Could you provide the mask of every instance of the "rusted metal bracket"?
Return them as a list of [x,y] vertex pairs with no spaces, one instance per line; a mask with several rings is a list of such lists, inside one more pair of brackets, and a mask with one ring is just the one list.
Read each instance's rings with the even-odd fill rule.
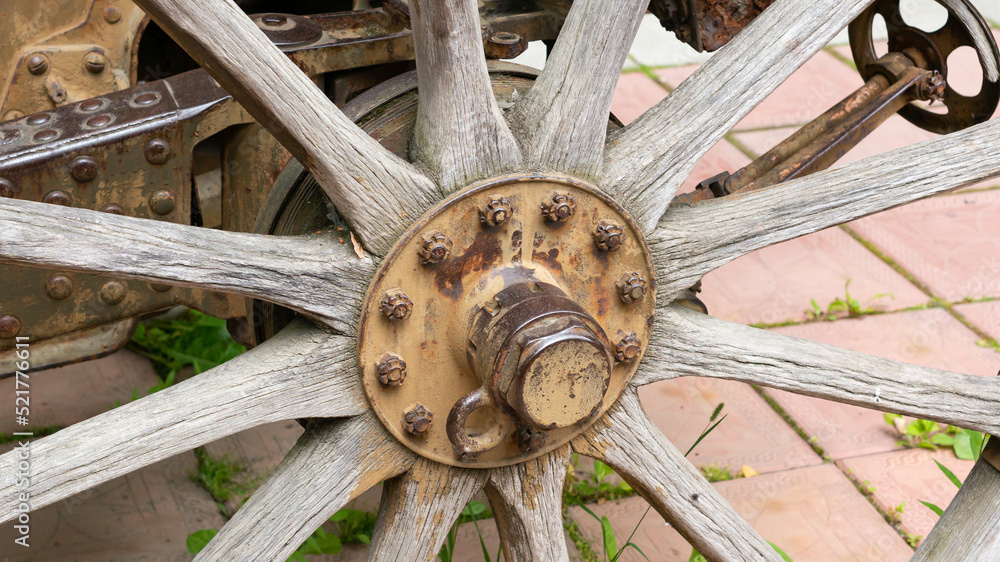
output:
[[664,28],[675,33],[678,38],[687,43],[699,52],[712,52],[722,47],[754,20],[774,0],[651,0],[649,7],[650,12],[657,16]]

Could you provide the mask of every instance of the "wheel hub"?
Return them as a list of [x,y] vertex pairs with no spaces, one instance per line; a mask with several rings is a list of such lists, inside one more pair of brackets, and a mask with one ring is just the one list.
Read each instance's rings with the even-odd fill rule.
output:
[[617,399],[633,375],[651,332],[655,302],[655,282],[651,260],[641,234],[622,209],[590,184],[569,177],[534,174],[498,178],[474,185],[425,214],[399,241],[372,281],[362,311],[359,329],[359,362],[363,385],[374,410],[388,430],[413,451],[432,460],[457,466],[500,466],[524,461],[563,445],[603,414]]

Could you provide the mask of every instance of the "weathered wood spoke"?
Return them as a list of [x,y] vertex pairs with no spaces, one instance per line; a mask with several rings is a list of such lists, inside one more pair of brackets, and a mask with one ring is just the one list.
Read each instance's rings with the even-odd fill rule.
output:
[[702,156],[738,122],[860,13],[873,0],[778,0],[666,98],[635,121],[621,134],[611,140],[606,153],[603,185],[628,209],[647,233],[652,230],[675,194]]
[[388,433],[372,413],[368,412],[356,417],[340,420],[313,420],[299,440],[265,484],[254,493],[196,559],[200,561],[229,560],[285,560],[324,522],[343,506],[377,483],[402,473],[413,465],[416,457]]
[[340,243],[336,236],[280,237],[220,231],[19,200],[0,198],[0,262],[36,267],[40,266],[233,293],[277,303],[310,315],[345,333],[354,332],[356,312],[376,267],[371,258],[359,259],[349,242]]
[[674,305],[657,316],[666,335],[647,350],[648,366],[632,379],[635,386],[682,376],[699,376],[732,380],[774,388],[882,411],[899,413],[990,433],[1000,433],[1000,378],[961,374],[898,362],[815,342],[727,322]]
[[483,487],[489,471],[481,470],[459,469],[421,459],[406,473],[385,482],[368,560],[401,560],[430,561],[435,558],[452,525],[473,495]]
[[710,560],[781,560],[775,551],[734,510],[653,424],[644,413],[634,390],[627,390],[608,414],[572,442],[575,451],[601,460],[613,468],[628,482],[690,543]]
[[433,170],[443,191],[448,194],[474,181],[513,170],[520,163],[520,151],[495,99],[486,64],[476,0],[441,0],[421,2],[410,0],[419,90],[418,113],[413,155]]
[[692,285],[707,273],[752,251],[939,193],[956,189],[1000,175],[1000,120],[994,120],[957,133],[869,158],[838,169],[822,172],[759,190],[691,205],[677,205],[669,208],[649,241],[651,251],[666,268],[662,272],[661,294],[674,295]]
[[[368,406],[355,373],[355,341],[333,334],[300,319],[264,344],[215,368],[169,388],[74,425],[31,443],[31,508],[36,509],[164,459],[246,429],[276,421],[299,418],[352,416],[365,412]],[[17,454],[16,450],[0,456],[0,523],[13,519],[19,487],[15,486]]]
[[492,470],[485,489],[491,505],[508,560],[542,560],[556,562],[569,560],[566,542],[563,538],[562,511],[562,492],[570,455],[570,447],[566,446],[536,459],[517,465]]
[[309,169],[340,212],[360,234],[363,242],[371,251],[384,255],[407,226],[440,197],[437,187],[414,167],[395,156],[358,128],[281,52],[231,0],[138,0],[138,4],[228,91],[301,162]]
[[601,165],[612,96],[626,57],[650,0],[627,0],[623,2],[609,2],[605,0],[577,0],[573,4],[544,70],[522,104],[515,109],[514,122],[525,134],[524,144],[527,159],[532,166],[595,177]]

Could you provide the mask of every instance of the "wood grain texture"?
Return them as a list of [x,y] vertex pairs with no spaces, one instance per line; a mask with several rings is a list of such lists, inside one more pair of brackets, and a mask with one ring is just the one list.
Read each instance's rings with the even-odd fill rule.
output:
[[911,562],[955,562],[1000,560],[1000,472],[982,457],[977,462],[939,521],[919,546]]
[[408,472],[385,482],[368,558],[374,561],[431,561],[435,559],[452,525],[473,495],[481,489],[488,475],[488,470],[460,469],[421,459]]
[[692,285],[709,272],[752,251],[939,193],[959,188],[1000,175],[1000,120],[993,120],[957,133],[868,158],[841,168],[822,172],[762,189],[690,205],[676,205],[669,208],[648,241],[656,263],[660,264],[658,292],[668,300]]
[[1000,378],[970,375],[917,366],[881,358],[829,345],[727,322],[675,305],[659,313],[657,320],[665,334],[647,349],[645,358],[651,368],[642,370],[633,378],[632,385],[641,385],[661,380],[687,376],[718,378],[754,384],[886,412],[894,412],[991,433],[1000,433]]
[[605,155],[605,165],[602,185],[631,212],[645,232],[650,232],[698,161],[738,122],[858,15],[873,0],[778,0],[766,10],[665,99],[629,125],[625,131],[610,140]]
[[360,304],[376,267],[372,258],[358,259],[349,241],[341,244],[333,234],[303,237],[281,237],[228,232],[5,198],[0,198],[0,263],[47,267],[224,292],[270,301],[313,316],[344,334],[354,331]]
[[417,458],[385,430],[380,421],[370,412],[355,417],[338,420],[311,420],[305,432],[265,484],[255,492],[195,560],[202,561],[258,560],[262,561],[285,560],[319,527],[343,506],[374,485],[402,473],[411,467]]
[[525,463],[491,470],[485,490],[490,502],[497,525],[506,560],[512,562],[531,560],[540,560],[556,562],[570,560],[563,531],[562,514],[562,492],[570,457],[570,446],[568,445]]
[[520,162],[520,150],[495,99],[486,64],[479,19],[479,8],[476,0],[410,0],[410,15],[413,29],[419,92],[417,121],[412,156],[426,164],[437,177],[439,184],[446,195],[475,181],[515,170]]
[[779,556],[703,477],[652,423],[643,411],[634,389],[628,389],[605,416],[572,442],[574,451],[601,460],[613,468],[648,501],[661,516],[708,559],[715,561],[744,560],[782,560]]
[[404,229],[440,198],[439,189],[412,165],[395,156],[358,128],[295,66],[231,0],[140,0],[136,3],[228,91],[301,162],[309,169],[340,212],[360,235],[362,243],[372,252],[385,256]]
[[[153,463],[238,432],[267,423],[297,418],[353,416],[365,412],[368,407],[356,373],[355,340],[335,335],[304,320],[297,320],[269,341],[221,365],[178,384],[79,423],[31,443],[31,506],[37,509]],[[0,456],[0,523],[13,519],[19,489],[16,485],[16,450]]]
[[604,0],[575,0],[543,71],[522,103],[515,107],[511,120],[522,135],[528,164],[534,168],[577,174],[589,178],[596,178],[602,163],[612,97],[627,55],[650,0],[627,0],[616,2]]

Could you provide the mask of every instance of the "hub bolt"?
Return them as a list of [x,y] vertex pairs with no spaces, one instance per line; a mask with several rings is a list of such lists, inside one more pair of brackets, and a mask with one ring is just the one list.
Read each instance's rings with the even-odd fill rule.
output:
[[537,430],[529,426],[525,425],[519,428],[516,433],[516,437],[518,448],[525,454],[530,454],[539,450],[545,446],[547,435],[545,432]]
[[401,289],[388,290],[380,303],[381,312],[391,321],[401,320],[405,320],[409,318],[413,309],[413,303]]
[[414,403],[404,414],[403,421],[403,426],[406,431],[412,435],[424,435],[430,429],[433,419],[433,414],[422,405],[418,403]]
[[150,163],[159,165],[164,163],[169,159],[170,153],[170,147],[169,142],[163,139],[157,138],[149,141],[144,148],[144,154],[146,158]]
[[424,234],[422,238],[422,245],[419,251],[422,264],[426,265],[439,263],[448,258],[453,244],[442,232],[435,230]]
[[933,71],[918,81],[916,85],[916,94],[918,98],[923,101],[941,101],[944,96],[947,84],[941,73],[937,71]]
[[630,333],[621,339],[617,345],[616,350],[616,361],[623,362],[632,363],[638,358],[642,351],[640,341],[635,333]]
[[480,209],[480,222],[484,225],[492,227],[500,226],[505,223],[511,218],[513,211],[510,201],[506,198],[502,196],[491,196],[488,202],[484,208]]
[[26,65],[29,72],[35,75],[40,75],[47,72],[49,68],[49,61],[43,54],[35,54],[28,59]]
[[16,337],[21,332],[22,324],[18,317],[11,315],[5,315],[0,318],[0,338],[8,339]]
[[406,362],[397,356],[386,353],[380,360],[377,366],[377,375],[380,381],[383,385],[394,386],[399,386],[403,384],[406,376]]
[[84,65],[89,72],[95,74],[100,74],[106,69],[107,60],[104,54],[96,51],[92,51],[85,56],[84,61]]
[[594,234],[595,243],[599,249],[608,252],[618,251],[624,242],[624,230],[620,225],[612,221],[605,221],[600,222],[596,228]]
[[618,293],[623,303],[628,304],[632,304],[643,300],[647,289],[647,281],[637,272],[630,272],[622,275],[616,284],[616,288],[618,289]]
[[73,282],[70,278],[64,275],[57,275],[50,278],[47,282],[45,286],[46,293],[55,300],[63,300],[69,297],[72,293],[74,287]]
[[550,203],[546,203],[541,205],[542,214],[545,219],[551,222],[565,222],[576,213],[576,204],[572,196],[567,194],[554,194]]

